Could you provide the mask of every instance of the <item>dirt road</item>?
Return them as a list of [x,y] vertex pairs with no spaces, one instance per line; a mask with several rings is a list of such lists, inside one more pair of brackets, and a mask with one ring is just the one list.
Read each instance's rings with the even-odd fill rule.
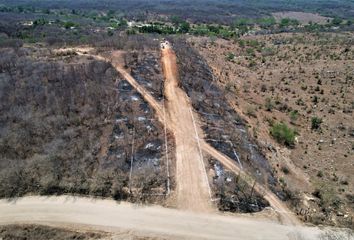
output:
[[[309,240],[315,239],[320,230],[316,228],[312,228],[285,226],[278,223],[262,220],[257,220],[244,217],[226,216],[218,214],[200,214],[169,209],[156,206],[149,206],[141,207],[126,203],[118,203],[112,200],[95,200],[88,198],[77,198],[65,196],[59,197],[27,197],[18,199],[14,202],[9,202],[5,200],[0,200],[0,224],[25,223],[36,223],[62,227],[67,227],[84,230],[101,230],[117,234],[125,232],[130,235],[141,236],[151,236],[157,239],[210,239],[214,240],[223,239],[253,240],[265,239],[274,240],[299,239],[293,237],[297,235],[306,236],[300,239]],[[128,236],[124,239],[130,239]]]
[[166,100],[166,109],[169,121],[173,127],[176,144],[176,163],[177,171],[176,175],[177,189],[177,204],[180,209],[185,209],[204,212],[212,210],[210,198],[211,198],[211,192],[208,179],[206,172],[198,135],[202,131],[196,127],[193,117],[193,113],[191,110],[191,105],[187,96],[183,90],[178,87],[176,56],[171,48],[166,43],[162,51],[162,56],[163,70],[165,75],[164,92]]

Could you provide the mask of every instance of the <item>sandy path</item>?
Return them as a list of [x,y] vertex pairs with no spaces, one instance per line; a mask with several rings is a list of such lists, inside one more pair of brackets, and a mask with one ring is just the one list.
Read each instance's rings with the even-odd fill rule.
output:
[[162,239],[210,239],[214,240],[223,239],[256,240],[263,239],[276,240],[297,239],[295,238],[288,238],[296,233],[307,237],[302,239],[315,239],[320,230],[316,228],[312,228],[285,226],[275,222],[251,219],[243,217],[225,216],[218,214],[200,214],[164,208],[156,206],[149,206],[141,207],[126,203],[118,203],[112,200],[96,200],[81,197],[77,198],[65,196],[58,197],[28,197],[17,199],[16,202],[9,202],[5,200],[0,200],[0,224],[25,223],[37,223],[60,227],[63,226],[69,226],[72,228],[88,230],[101,230],[118,234],[127,231],[130,235],[147,236],[155,236]]
[[197,133],[200,131],[194,123],[191,109],[191,105],[187,96],[178,86],[176,57],[172,49],[166,46],[162,51],[162,57],[163,69],[165,76],[164,93],[167,100],[166,109],[169,120],[172,124],[176,143],[176,163],[177,171],[176,175],[177,187],[177,204],[180,209],[187,209],[195,211],[208,211],[212,210],[210,198],[211,198],[211,192],[208,179],[205,170],[201,149],[198,142],[199,140]]

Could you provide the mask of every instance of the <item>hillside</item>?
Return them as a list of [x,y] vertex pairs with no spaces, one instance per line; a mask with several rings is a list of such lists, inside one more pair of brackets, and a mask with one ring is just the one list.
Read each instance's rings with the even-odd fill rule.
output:
[[[296,34],[281,34],[261,36],[244,37],[235,42],[222,40],[212,41],[205,38],[193,38],[189,40],[206,59],[216,75],[215,83],[227,91],[227,98],[237,112],[246,120],[253,137],[262,148],[282,184],[298,195],[294,207],[306,220],[310,216],[311,221],[351,222],[350,215],[353,210],[353,143],[353,116],[354,90],[353,73],[351,68],[354,58],[354,51],[352,43],[353,36],[349,33],[341,34],[314,34],[310,35]],[[274,136],[275,126],[282,123],[289,128],[289,133]],[[296,132],[291,136],[291,128]]]
[[[149,1],[87,0],[70,1],[66,0],[0,0],[0,217],[0,238],[44,238],[51,234],[64,238],[101,238],[128,237],[132,239],[229,239],[239,231],[241,239],[258,239],[263,231],[266,239],[341,239],[345,235],[351,237],[354,226],[354,71],[354,1],[295,0],[291,1],[202,0],[192,1],[153,0]],[[251,230],[260,223],[260,233]]]

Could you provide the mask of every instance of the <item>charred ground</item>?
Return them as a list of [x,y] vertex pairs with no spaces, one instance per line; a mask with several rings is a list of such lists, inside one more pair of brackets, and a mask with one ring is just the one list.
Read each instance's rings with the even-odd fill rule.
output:
[[[104,197],[112,197],[119,200],[129,198],[140,201],[149,198],[150,192],[166,193],[167,172],[164,153],[165,141],[163,127],[156,119],[153,111],[143,99],[116,71],[110,64],[87,57],[77,56],[70,51],[59,53],[39,48],[21,48],[16,50],[10,49],[2,49],[1,75],[1,164],[1,188],[0,192],[2,197],[17,197],[29,193],[52,194],[62,194],[66,193],[87,194]],[[171,138],[171,150],[173,149],[173,142]]]

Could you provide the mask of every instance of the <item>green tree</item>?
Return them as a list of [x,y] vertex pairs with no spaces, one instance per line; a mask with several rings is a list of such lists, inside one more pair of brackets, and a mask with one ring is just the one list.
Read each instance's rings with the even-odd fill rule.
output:
[[337,17],[335,17],[336,18],[333,18],[331,23],[333,23],[331,24],[337,26],[341,24],[343,20],[341,18]]
[[128,24],[127,20],[123,19],[121,21],[120,19],[118,26],[121,27],[127,27],[128,25]]
[[171,15],[170,20],[172,23],[173,24],[176,26],[177,26],[183,22],[184,21],[180,18],[182,17],[176,16],[172,16]]
[[299,25],[299,21],[295,19],[285,18],[283,19],[281,19],[280,26],[281,27],[297,26]]
[[65,21],[64,26],[67,30],[68,29],[75,26],[76,24],[70,21],[66,22]]
[[46,24],[47,22],[47,20],[43,19],[37,19],[33,21],[33,25],[36,26],[41,26]]
[[183,33],[188,33],[190,29],[190,24],[188,22],[184,21],[179,25],[180,32],[181,31]]
[[107,14],[109,17],[113,17],[115,15],[115,11],[113,10],[109,10],[107,13]]
[[114,35],[114,32],[110,30],[109,29],[107,33],[109,37],[110,35],[110,37]]

